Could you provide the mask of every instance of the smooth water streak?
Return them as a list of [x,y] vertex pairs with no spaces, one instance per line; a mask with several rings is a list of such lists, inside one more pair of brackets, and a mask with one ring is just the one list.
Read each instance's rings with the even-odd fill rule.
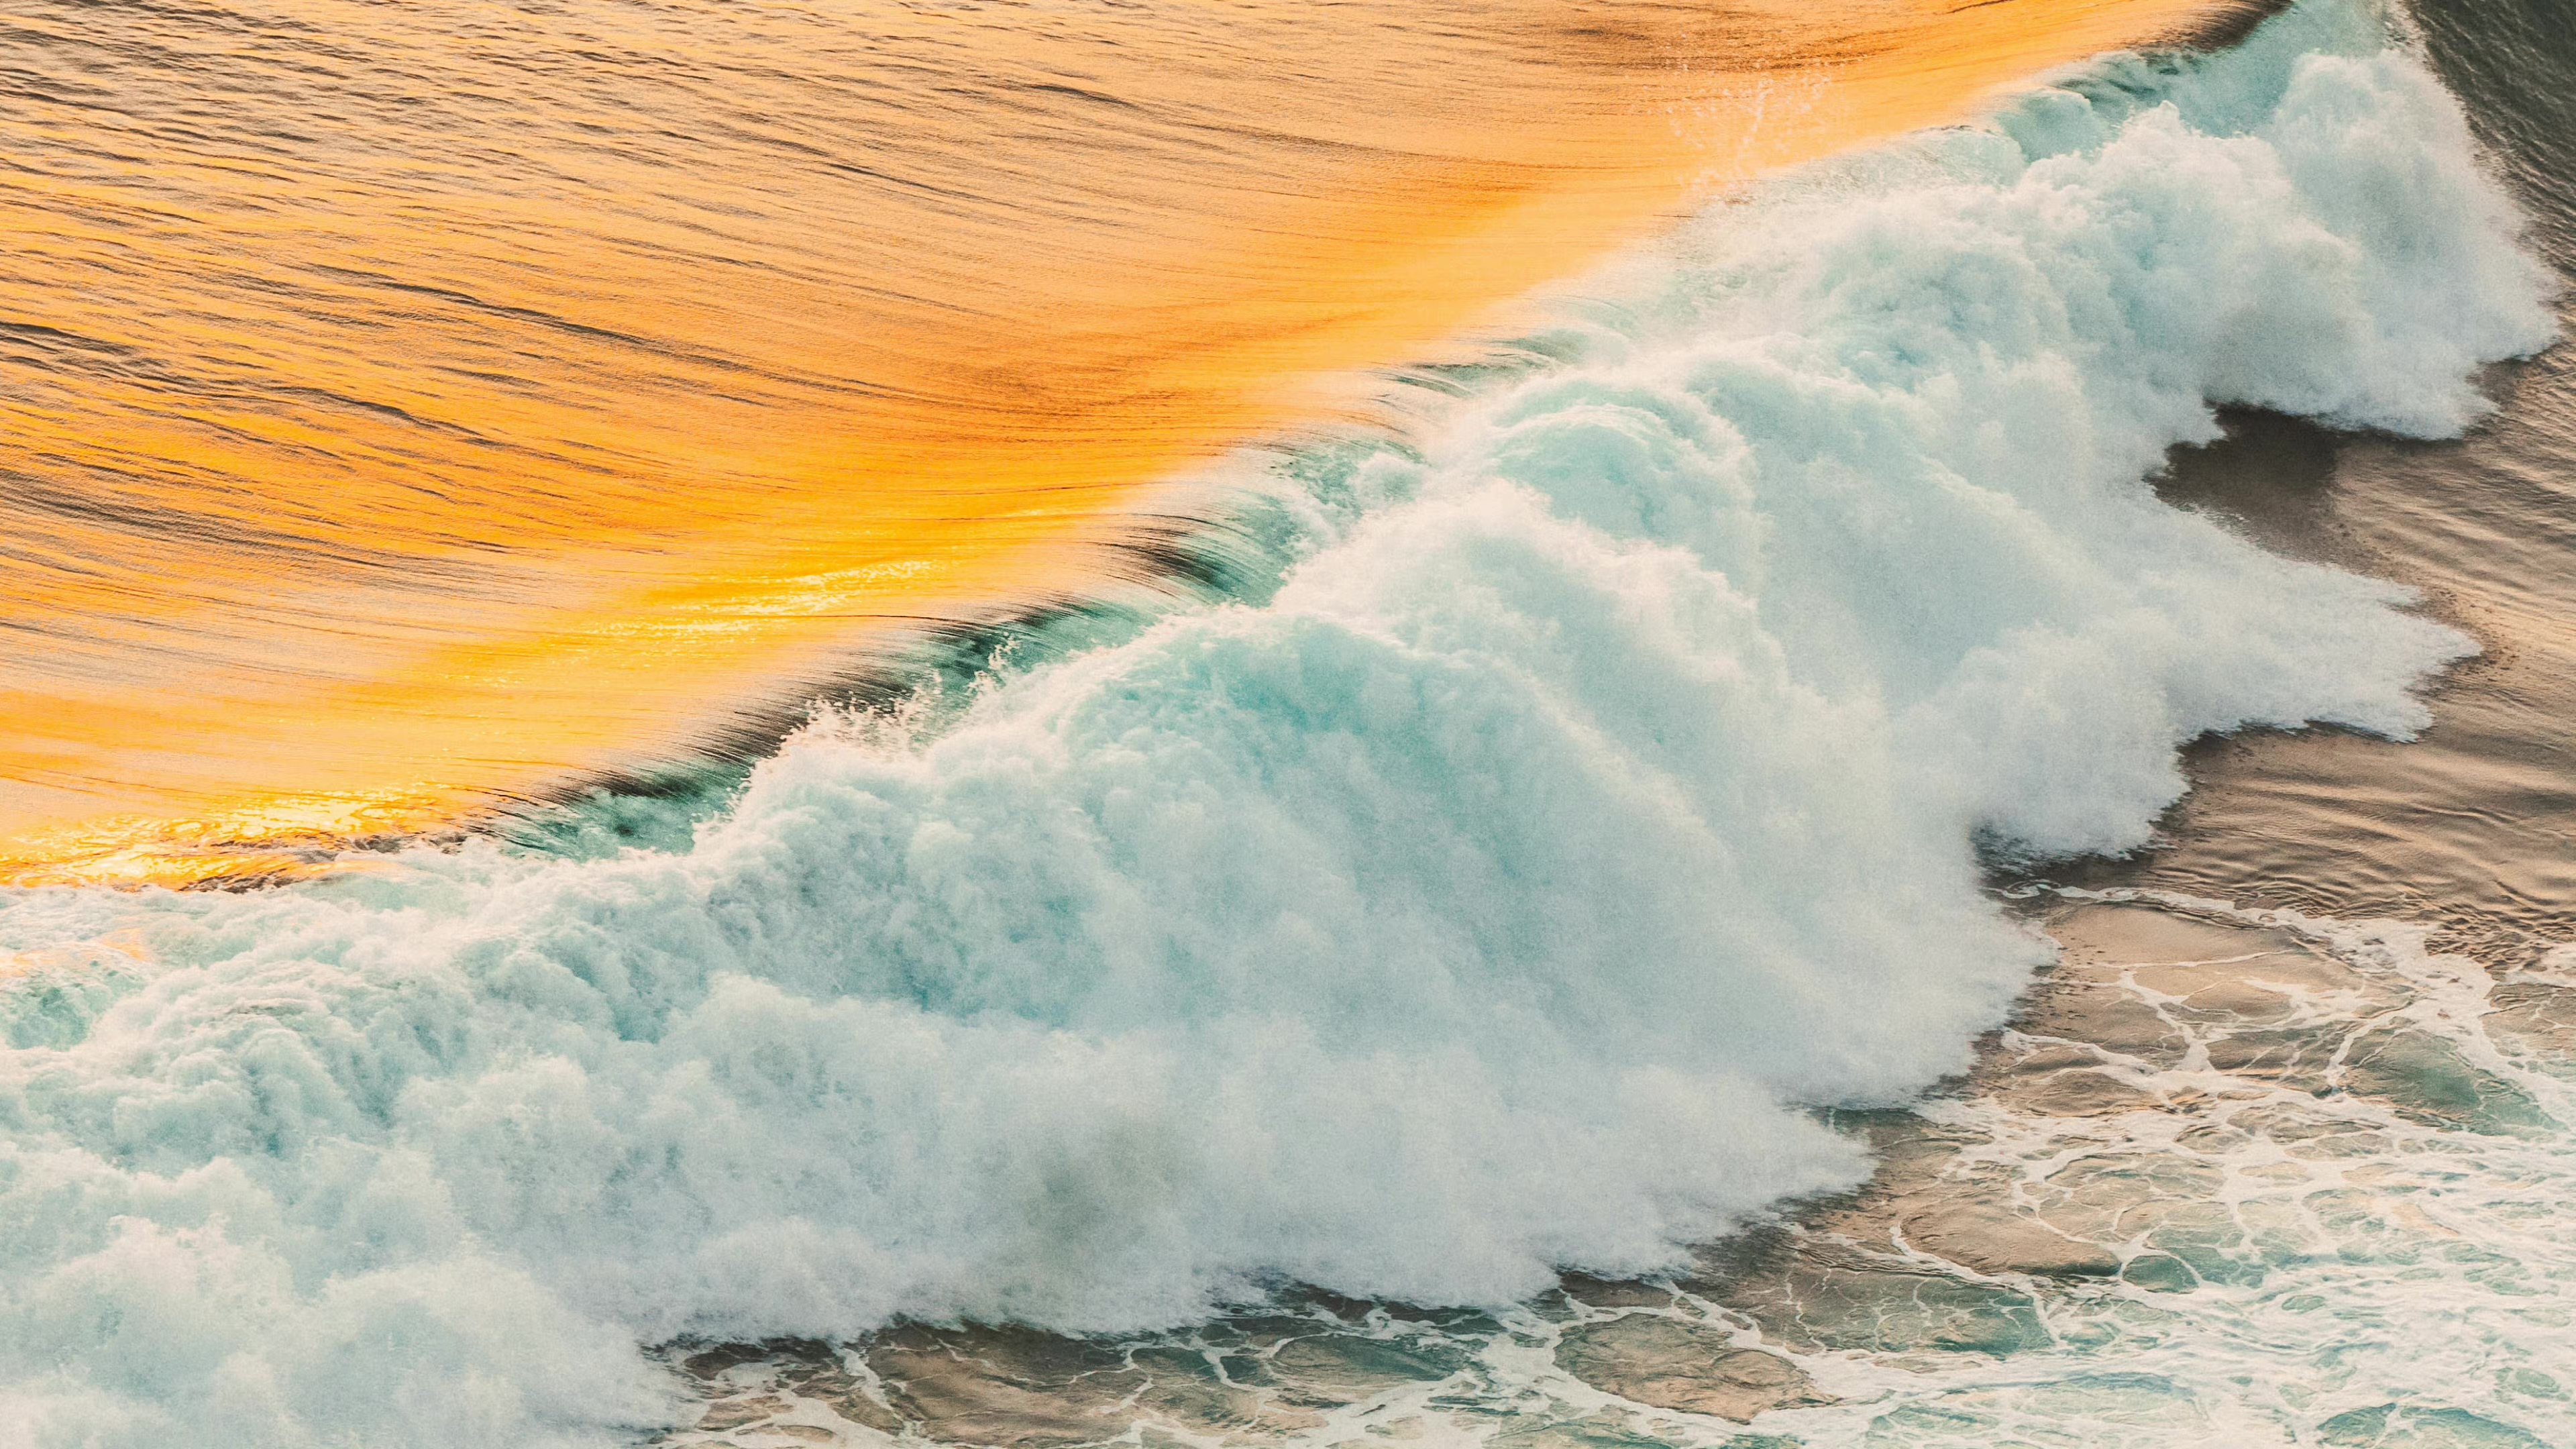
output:
[[1978,109],[1997,85],[2100,50],[2242,14],[2235,0],[1763,3],[992,3],[385,5],[304,0],[245,8],[213,3],[21,6],[0,34],[11,97],[0,131],[0,614],[16,643],[0,659],[0,879],[181,881],[310,869],[309,847],[433,826],[588,778],[765,748],[812,693],[906,660],[925,633],[1149,585],[1204,502],[1165,486],[1228,448],[1345,410],[1366,390],[1361,371],[1458,350],[1471,323],[1749,175]]

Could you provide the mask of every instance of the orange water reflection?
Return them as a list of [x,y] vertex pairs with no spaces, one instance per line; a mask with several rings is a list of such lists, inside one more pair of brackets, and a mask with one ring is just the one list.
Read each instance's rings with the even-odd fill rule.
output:
[[313,844],[415,829],[582,775],[687,753],[890,648],[917,624],[1095,590],[1116,574],[1157,479],[1340,401],[1329,378],[1426,353],[1511,298],[1649,227],[1711,184],[1967,112],[1994,87],[2043,67],[2242,9],[2210,0],[1824,0],[1712,6],[1643,0],[920,0],[607,0],[78,4],[35,0],[0,31],[14,92],[0,123],[0,624],[0,880],[180,880],[305,869]]

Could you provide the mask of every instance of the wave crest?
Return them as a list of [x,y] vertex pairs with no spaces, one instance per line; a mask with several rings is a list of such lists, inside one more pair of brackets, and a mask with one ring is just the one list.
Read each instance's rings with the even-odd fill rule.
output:
[[2129,848],[2181,789],[2174,748],[2202,731],[2319,720],[2401,735],[2426,718],[2411,686],[2470,647],[2389,585],[2270,556],[2146,487],[2166,448],[2213,437],[2212,399],[2433,436],[2477,417],[2472,365],[2547,344],[2543,288],[2448,96],[2353,10],[2309,6],[2229,55],[2165,73],[2121,62],[1998,119],[1809,173],[1708,215],[1624,276],[1627,323],[1590,325],[1576,359],[1462,408],[1427,449],[1363,465],[1381,504],[1324,531],[1272,599],[1205,610],[1004,681],[936,739],[893,746],[823,729],[791,742],[688,852],[579,863],[415,851],[386,873],[248,896],[14,893],[0,933],[30,949],[131,932],[139,959],[108,973],[33,968],[6,987],[14,1052],[0,1074],[3,1418],[28,1442],[590,1442],[661,1412],[632,1346],[674,1334],[850,1336],[902,1315],[1099,1331],[1186,1321],[1290,1279],[1362,1296],[1500,1304],[1567,1268],[1642,1274],[1780,1197],[1851,1183],[1865,1164],[1803,1106],[1895,1100],[1961,1064],[2039,955],[1978,893],[1978,835],[2041,853]]

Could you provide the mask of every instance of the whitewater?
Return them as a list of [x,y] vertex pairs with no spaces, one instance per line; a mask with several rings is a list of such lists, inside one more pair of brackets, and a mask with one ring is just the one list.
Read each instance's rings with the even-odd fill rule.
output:
[[1289,563],[1242,598],[1175,610],[1115,643],[1012,663],[956,708],[822,721],[787,742],[683,848],[561,860],[489,843],[403,850],[323,881],[247,893],[24,889],[0,895],[0,1022],[0,1443],[613,1444],[674,1422],[678,1395],[643,1350],[676,1337],[848,1339],[897,1321],[1011,1323],[1077,1335],[1186,1325],[1300,1284],[1364,1299],[1509,1308],[1579,1271],[1650,1275],[1783,1200],[1859,1182],[1869,1156],[1810,1109],[1901,1102],[1967,1062],[2049,950],[1981,888],[1991,861],[2133,849],[2183,789],[2176,748],[2211,731],[2327,724],[2403,738],[2429,718],[2415,690],[2473,648],[2395,585],[2273,555],[2149,488],[2170,448],[2216,438],[2213,404],[2245,404],[2414,438],[2455,435],[2483,414],[2477,369],[2550,344],[2549,288],[2453,102],[2384,14],[2308,2],[2218,57],[2107,60],[1965,126],[1811,168],[1713,205],[1660,245],[1582,284],[1529,355],[1402,439],[1344,442],[1275,469],[1245,512],[1277,523]]

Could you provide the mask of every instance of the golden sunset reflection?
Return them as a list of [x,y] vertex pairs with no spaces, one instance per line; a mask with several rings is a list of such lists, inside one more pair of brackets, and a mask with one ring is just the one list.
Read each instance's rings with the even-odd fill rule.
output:
[[1963,118],[2001,86],[2092,52],[2176,35],[2244,7],[2208,0],[1775,0],[1729,5],[1583,0],[817,3],[185,3],[112,10],[33,0],[0,37],[19,87],[0,117],[0,606],[15,643],[0,660],[0,881],[183,883],[310,870],[316,846],[431,827],[586,776],[688,755],[896,648],[917,627],[1097,592],[1138,568],[1128,543],[1167,479],[1232,447],[1347,405],[1358,368],[1422,358],[1726,183],[1890,132]]

